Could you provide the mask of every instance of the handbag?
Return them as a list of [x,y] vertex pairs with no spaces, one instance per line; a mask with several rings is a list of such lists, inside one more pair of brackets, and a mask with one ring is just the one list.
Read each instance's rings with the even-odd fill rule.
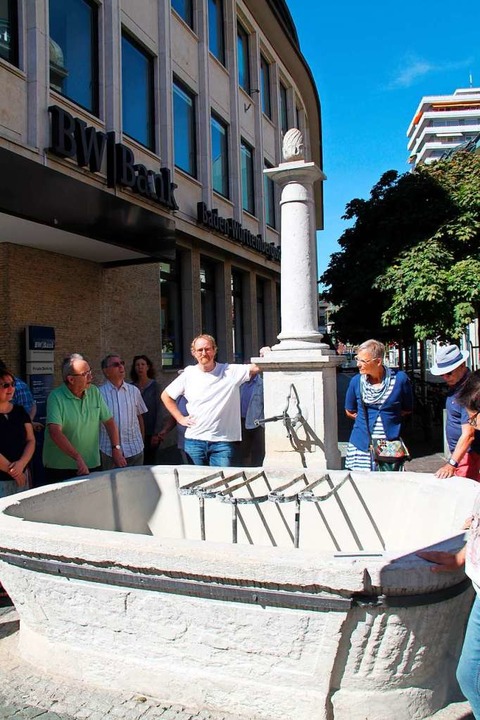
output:
[[385,438],[377,438],[373,439],[370,430],[368,419],[368,412],[365,403],[362,398],[362,404],[365,417],[366,425],[370,440],[370,444],[369,448],[373,468],[382,471],[398,471],[402,469],[405,462],[411,459],[409,451],[403,440],[399,438],[395,440],[389,440]]
[[410,460],[410,452],[401,437],[395,440],[377,438],[371,440],[374,456],[377,462],[386,462],[390,463],[399,462]]

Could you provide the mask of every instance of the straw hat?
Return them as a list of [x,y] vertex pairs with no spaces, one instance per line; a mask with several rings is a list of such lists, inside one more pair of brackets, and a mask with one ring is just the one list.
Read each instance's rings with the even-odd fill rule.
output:
[[434,365],[431,367],[430,371],[432,374],[437,376],[444,375],[454,370],[464,363],[465,363],[469,356],[469,351],[461,351],[457,345],[448,345],[446,346],[441,346],[437,351]]

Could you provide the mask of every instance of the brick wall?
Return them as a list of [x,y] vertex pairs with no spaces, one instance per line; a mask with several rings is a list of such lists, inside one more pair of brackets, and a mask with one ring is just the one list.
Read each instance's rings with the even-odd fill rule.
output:
[[7,363],[22,376],[26,373],[23,365],[24,331],[27,324],[54,326],[56,335],[55,367],[56,381],[60,380],[59,370],[63,356],[68,353],[78,351],[86,354],[93,363],[99,360],[102,345],[101,310],[102,269],[98,264],[32,248],[5,243],[1,245],[2,296],[2,310],[7,321],[0,329],[0,344]]
[[23,349],[25,327],[30,324],[54,326],[56,335],[55,367],[56,383],[60,382],[60,363],[66,354],[77,351],[86,354],[95,372],[95,382],[101,381],[100,360],[108,351],[118,352],[126,359],[128,372],[134,354],[147,354],[159,369],[161,361],[159,268],[157,264],[105,269],[99,264],[58,254],[7,243],[0,243],[0,306],[2,310],[2,322],[0,326],[0,357],[21,376],[25,374]]
[[103,346],[106,352],[117,352],[125,359],[128,376],[134,354],[145,354],[152,360],[158,371],[161,366],[160,303],[160,280],[158,263],[106,269],[103,276]]
[[[103,340],[105,353],[116,352],[125,359],[128,380],[134,355],[141,354],[147,355],[152,361],[156,369],[156,378],[163,389],[177,372],[161,373],[161,309],[159,264],[155,263],[134,266],[105,269],[103,277],[103,325],[104,331]],[[166,448],[176,443],[176,435],[174,430],[163,443],[161,448]],[[164,417],[168,415],[165,409]]]
[[7,309],[7,297],[9,272],[8,259],[8,246],[2,242],[0,245],[0,305],[1,313],[0,334],[0,357],[8,364],[12,362],[9,356],[9,345],[8,341],[11,335],[10,322],[10,318]]

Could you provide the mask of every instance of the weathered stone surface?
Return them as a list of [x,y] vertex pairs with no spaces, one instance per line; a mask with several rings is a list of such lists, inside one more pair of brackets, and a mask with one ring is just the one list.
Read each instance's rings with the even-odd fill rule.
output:
[[[176,494],[172,467],[119,471],[57,488],[45,488],[2,501],[0,508],[0,578],[15,602],[21,621],[19,651],[34,667],[91,687],[163,699],[167,707],[181,700],[186,706],[260,720],[352,720],[364,720],[365,701],[382,720],[408,720],[427,717],[453,697],[454,668],[469,602],[468,592],[432,606],[397,607],[349,606],[354,593],[408,595],[454,586],[463,576],[430,573],[430,566],[415,555],[415,549],[438,543],[447,548],[462,543],[461,527],[478,489],[472,481],[458,479],[452,499],[452,484],[425,476],[406,473],[355,475],[318,508],[314,502],[301,506],[301,548],[293,550],[288,532],[282,546],[266,547],[265,524],[270,525],[272,537],[283,538],[278,527],[292,522],[296,504],[288,504],[279,524],[279,506],[266,501],[258,509],[241,505],[242,518],[250,538],[263,537],[263,545],[229,544],[232,506],[208,499],[207,536],[217,540],[204,542],[193,539],[198,531],[198,499]],[[273,591],[272,600],[242,602],[217,593],[226,587],[260,595],[265,590]],[[180,580],[195,591],[186,595],[183,585],[172,592],[141,586],[153,578]],[[339,604],[324,612],[297,603],[301,595],[315,602],[321,593]],[[200,477],[203,468],[187,468],[179,473],[181,485]],[[175,520],[187,539],[168,537]],[[132,508],[126,532],[121,532],[127,505]],[[448,630],[439,642],[435,631],[439,623]],[[87,714],[87,704],[78,703],[74,715]],[[335,481],[345,479],[345,473],[331,473]],[[106,571],[113,584],[99,582]],[[113,497],[116,504],[116,516],[109,513]],[[415,521],[428,514],[433,523]],[[105,708],[113,718],[118,711]]]

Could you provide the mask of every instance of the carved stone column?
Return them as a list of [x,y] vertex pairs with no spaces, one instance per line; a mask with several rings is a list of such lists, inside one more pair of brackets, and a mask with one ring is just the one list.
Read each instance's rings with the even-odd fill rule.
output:
[[272,347],[271,352],[255,360],[264,370],[265,418],[278,418],[265,424],[266,449],[265,466],[277,466],[314,467],[323,470],[340,468],[341,457],[338,447],[336,388],[336,368],[342,361],[322,340],[322,335],[318,330],[317,258],[315,228],[314,183],[326,177],[314,162],[306,162],[303,156],[303,139],[299,130],[293,129],[286,133],[283,145],[283,162],[277,167],[264,171],[270,178],[281,186],[281,330],[278,336],[280,342]]

